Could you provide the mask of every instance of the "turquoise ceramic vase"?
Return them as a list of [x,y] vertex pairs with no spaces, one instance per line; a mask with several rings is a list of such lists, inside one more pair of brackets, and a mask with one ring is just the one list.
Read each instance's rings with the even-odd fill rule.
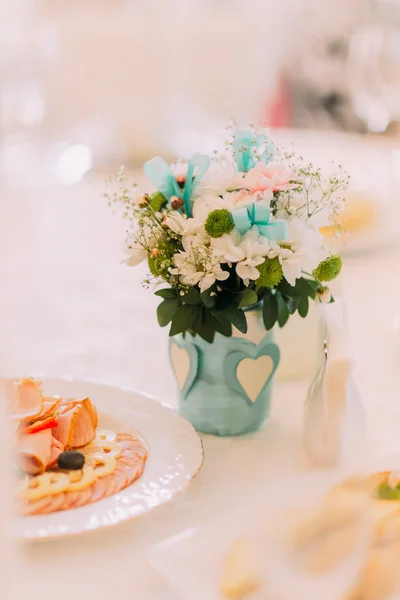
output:
[[269,416],[274,374],[279,363],[280,351],[274,340],[274,331],[265,331],[260,306],[246,312],[248,327],[247,333],[243,334],[234,328],[232,337],[228,338],[217,333],[212,344],[197,336],[193,337],[189,334],[176,336],[170,340],[170,358],[177,382],[179,395],[179,410],[199,431],[224,436],[239,435],[258,430]]

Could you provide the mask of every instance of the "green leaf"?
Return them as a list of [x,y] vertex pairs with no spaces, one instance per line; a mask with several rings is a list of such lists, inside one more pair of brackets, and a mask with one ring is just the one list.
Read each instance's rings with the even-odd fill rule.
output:
[[211,287],[204,292],[200,294],[201,299],[204,305],[208,308],[214,308],[216,304],[217,299],[217,295],[216,294],[211,296],[211,293],[215,292],[214,291],[214,289],[212,285]]
[[152,195],[150,203],[151,208],[156,212],[160,211],[162,208],[167,202],[167,199],[159,190]]
[[215,330],[213,326],[209,323],[205,321],[201,325],[197,327],[196,333],[206,341],[210,343],[212,343],[214,339],[215,334]]
[[284,296],[285,299],[287,304],[288,309],[290,314],[294,314],[298,308],[301,299],[300,297],[290,298]]
[[172,320],[180,305],[180,301],[178,297],[175,296],[175,298],[168,298],[162,301],[157,308],[157,318],[160,326],[163,327],[167,325]]
[[247,332],[247,322],[245,314],[242,309],[237,308],[233,307],[229,307],[223,311],[222,314],[233,326],[237,328],[240,332],[245,333]]
[[220,313],[220,314],[213,316],[210,315],[210,325],[212,325],[217,332],[229,338],[232,334],[232,326],[230,322],[224,315]]
[[215,313],[218,313],[231,306],[236,306],[237,303],[239,303],[241,296],[241,292],[223,290],[218,292],[216,307]]
[[171,326],[169,336],[173,336],[192,328],[197,320],[199,311],[199,307],[191,305],[181,305],[173,317]]
[[289,312],[288,307],[285,300],[280,292],[277,292],[276,295],[277,304],[278,308],[278,323],[280,327],[283,327],[286,323],[289,317]]
[[315,293],[316,289],[314,288],[314,284],[316,284],[317,289],[320,285],[319,283],[314,281],[314,280],[302,278],[296,281],[296,288],[300,290],[301,294],[301,296],[308,296],[312,298],[315,298]]
[[320,288],[322,287],[320,282],[312,279],[308,279],[306,280],[309,286],[311,286],[314,291],[316,291]]
[[175,288],[166,288],[158,290],[154,294],[165,299],[168,298],[172,298],[177,297],[177,292]]
[[182,301],[187,304],[194,305],[201,305],[202,303],[201,297],[199,292],[194,288],[189,288],[188,293],[181,297]]
[[304,278],[301,278],[296,280],[295,286],[290,285],[286,280],[282,280],[277,287],[278,291],[291,298],[304,296],[315,296],[315,290],[313,284],[315,283],[319,286],[318,282],[314,282],[313,280],[308,280]]
[[198,311],[197,317],[195,322],[192,328],[192,333],[195,335],[202,324],[204,319],[204,311],[205,309],[201,306],[199,306]]
[[278,316],[278,307],[277,300],[274,293],[273,295],[269,290],[264,294],[263,309],[263,321],[266,329],[271,330],[277,320]]
[[241,308],[247,307],[257,303],[258,301],[258,297],[257,293],[253,290],[247,287],[244,291],[238,307]]
[[298,310],[299,315],[303,318],[307,316],[309,308],[309,300],[307,296],[303,296],[300,301],[299,303]]
[[276,289],[287,296],[291,297],[291,298],[302,295],[298,289],[294,286],[290,285],[285,279],[282,279],[282,280],[278,285]]

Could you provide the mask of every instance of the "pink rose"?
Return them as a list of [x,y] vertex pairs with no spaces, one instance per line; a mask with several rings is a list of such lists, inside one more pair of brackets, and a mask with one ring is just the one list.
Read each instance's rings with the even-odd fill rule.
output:
[[272,199],[274,192],[288,190],[296,188],[298,184],[290,182],[295,178],[294,172],[290,169],[279,163],[274,163],[269,165],[259,162],[244,176],[243,183],[243,187],[247,189],[254,194],[258,194],[262,195],[264,199]]
[[231,193],[231,195],[233,199],[233,203],[236,207],[240,207],[242,206],[250,203],[252,199],[247,189],[241,189],[240,191]]

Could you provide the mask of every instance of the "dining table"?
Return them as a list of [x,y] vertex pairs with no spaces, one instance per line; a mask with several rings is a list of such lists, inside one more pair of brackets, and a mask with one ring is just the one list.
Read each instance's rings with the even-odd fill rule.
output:
[[[65,186],[52,179],[47,186],[28,187],[11,176],[3,176],[2,217],[0,227],[0,273],[3,283],[0,299],[1,362],[3,376],[27,374],[95,380],[144,392],[174,408],[178,407],[176,385],[169,363],[167,330],[158,326],[156,317],[157,297],[141,283],[146,273],[145,264],[131,269],[124,264],[123,244],[129,224],[108,206],[104,195],[106,178],[117,169],[115,165],[90,170],[80,181]],[[10,599],[45,597],[47,593],[58,600],[109,599],[220,600],[217,580],[223,549],[242,531],[255,526],[264,513],[277,510],[279,503],[276,481],[297,481],[298,489],[323,490],[338,478],[339,470],[315,468],[302,447],[303,406],[310,380],[310,375],[300,378],[282,377],[275,386],[270,418],[259,432],[237,437],[220,437],[201,434],[205,463],[189,487],[169,502],[138,518],[106,529],[66,538],[16,543]],[[355,381],[367,414],[368,452],[378,460],[400,453],[400,408],[399,385],[400,359],[400,244],[400,227],[397,234],[369,245],[344,252],[340,294],[344,304],[355,363]],[[398,167],[400,143],[378,139],[369,140],[319,132],[285,132],[280,133],[282,141],[293,137],[316,155],[335,151],[349,157],[348,171],[361,173],[363,163],[370,178],[372,166],[381,146]],[[395,179],[389,202],[387,198],[379,205],[396,219],[395,205],[400,203],[400,190]],[[387,177],[397,178],[398,172],[385,173],[381,188],[388,185]],[[304,339],[295,339],[299,354],[307,347]],[[184,539],[185,552],[175,552]],[[142,182],[140,173],[133,169],[132,174]],[[362,163],[368,146],[369,158]]]

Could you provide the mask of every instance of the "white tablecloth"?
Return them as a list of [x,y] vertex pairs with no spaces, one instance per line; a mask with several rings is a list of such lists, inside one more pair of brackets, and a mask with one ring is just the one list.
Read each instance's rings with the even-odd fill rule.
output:
[[[148,392],[170,404],[175,404],[175,389],[167,358],[167,332],[157,326],[155,314],[157,299],[138,284],[144,271],[120,266],[125,225],[117,215],[112,216],[102,196],[103,184],[102,177],[92,175],[75,187],[33,192],[14,192],[3,205],[0,246],[0,266],[3,283],[0,304],[0,323],[2,334],[2,370],[7,373],[39,373],[97,377]],[[16,598],[52,593],[59,600],[80,600],[95,592],[97,598],[151,598],[163,593],[163,581],[151,569],[146,558],[154,545],[168,538],[208,524],[220,524],[220,534],[242,524],[265,505],[270,483],[277,472],[296,474],[310,470],[302,451],[300,435],[302,408],[307,383],[288,382],[277,386],[271,419],[265,430],[250,436],[230,440],[204,436],[205,464],[188,490],[169,504],[140,519],[109,530],[73,539],[29,544],[23,548],[19,566],[22,576],[14,579],[13,589]],[[346,259],[343,274],[343,288],[357,362],[357,382],[369,415],[371,446],[376,454],[392,453],[399,448],[400,405],[398,395],[398,373],[400,362],[400,336],[395,334],[400,322],[399,249]],[[324,474],[315,472],[309,481],[323,481]],[[221,521],[229,513],[233,519]]]

